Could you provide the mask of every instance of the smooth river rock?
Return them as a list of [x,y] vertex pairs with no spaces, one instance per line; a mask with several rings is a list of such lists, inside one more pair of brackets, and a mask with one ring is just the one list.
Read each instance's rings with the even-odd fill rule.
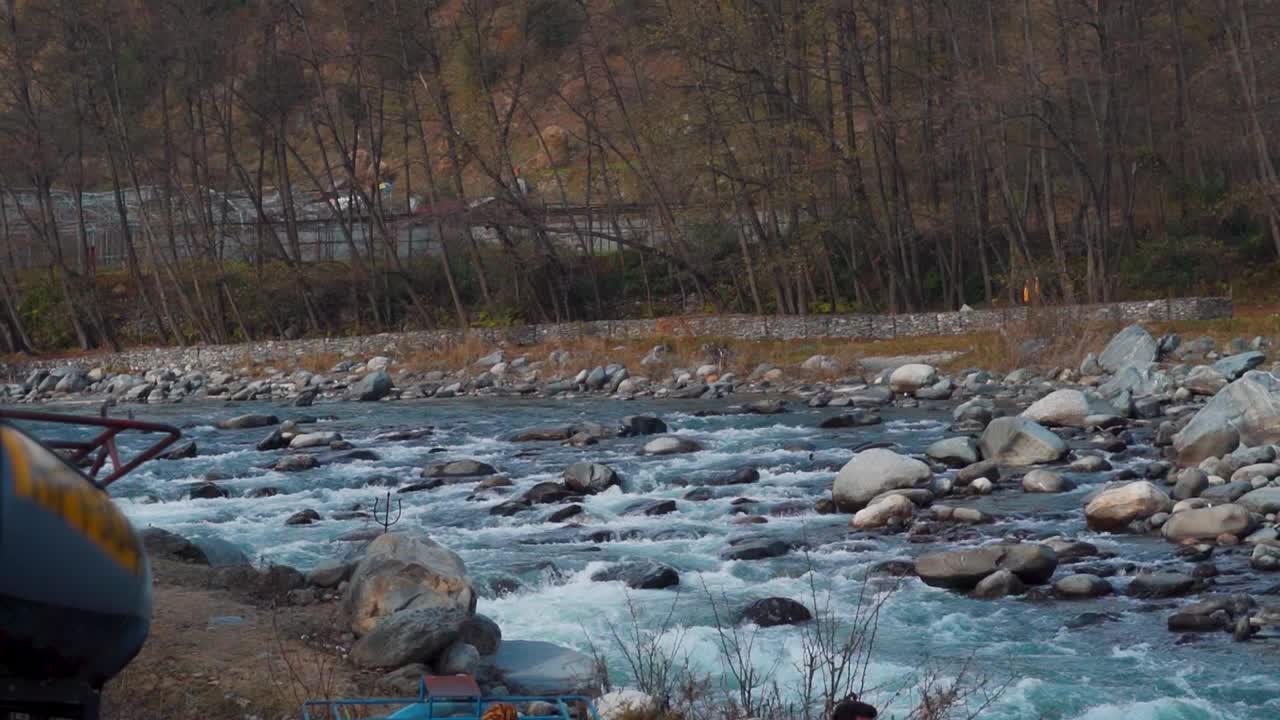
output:
[[928,585],[960,590],[971,590],[986,577],[1002,569],[1010,571],[1026,584],[1039,585],[1049,580],[1057,566],[1057,555],[1049,546],[1040,544],[1021,543],[1017,544],[1001,544],[969,549],[944,551],[922,555],[915,560],[915,569],[920,578]]
[[925,487],[932,476],[929,466],[920,461],[883,448],[873,448],[856,454],[841,469],[835,479],[833,487],[833,500],[843,512],[852,512],[862,509],[876,496],[890,490]]
[[1148,481],[1139,481],[1106,490],[1098,494],[1086,505],[1085,512],[1087,524],[1092,529],[1100,531],[1115,531],[1124,529],[1133,521],[1148,518],[1158,513],[1166,513],[1172,510],[1173,502],[1165,492]]
[[1058,436],[1037,423],[1022,417],[1002,417],[993,419],[984,430],[979,443],[983,458],[1007,466],[1026,466],[1058,461],[1069,452],[1066,443]]
[[1187,510],[1175,513],[1166,521],[1161,530],[1164,537],[1172,541],[1197,540],[1213,540],[1224,534],[1239,536],[1247,535],[1257,525],[1246,508],[1236,504],[1224,504],[1213,507]]

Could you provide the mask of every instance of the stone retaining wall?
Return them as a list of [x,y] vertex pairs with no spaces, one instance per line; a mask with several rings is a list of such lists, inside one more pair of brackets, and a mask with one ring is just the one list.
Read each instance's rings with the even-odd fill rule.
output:
[[[723,338],[793,340],[811,338],[839,338],[867,340],[989,332],[1030,320],[1065,328],[1076,322],[1151,322],[1219,319],[1232,317],[1231,298],[1182,298],[1165,300],[1086,305],[890,315],[825,315],[798,317],[740,315],[672,317],[653,320],[627,320],[537,325],[471,330],[471,334],[494,344],[525,345],[548,342],[570,342],[586,337],[633,338],[684,336]],[[236,367],[252,362],[287,362],[294,358],[327,353],[350,354],[357,356],[390,355],[443,348],[464,338],[457,330],[435,330],[341,338],[259,342],[236,345],[137,349],[82,362],[138,371],[161,367]],[[27,366],[65,365],[67,361],[37,360]]]

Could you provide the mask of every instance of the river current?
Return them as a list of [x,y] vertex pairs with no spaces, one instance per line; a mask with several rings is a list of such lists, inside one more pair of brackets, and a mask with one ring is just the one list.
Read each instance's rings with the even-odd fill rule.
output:
[[[812,605],[814,591],[838,618],[851,616],[860,598],[879,597],[888,583],[869,574],[876,565],[949,546],[911,543],[904,534],[864,534],[848,530],[848,515],[818,515],[813,503],[828,494],[836,471],[864,442],[892,442],[900,452],[920,454],[928,444],[949,434],[946,411],[885,409],[881,426],[821,431],[816,425],[837,410],[798,409],[782,415],[699,415],[724,408],[724,402],[469,399],[446,401],[323,404],[301,410],[260,404],[207,403],[133,408],[136,417],[179,424],[200,449],[196,458],[149,463],[112,487],[112,494],[137,527],[155,526],[238,549],[256,563],[284,563],[304,570],[345,556],[351,546],[334,538],[373,526],[370,518],[330,519],[332,512],[371,507],[388,492],[379,477],[407,484],[429,463],[469,457],[489,463],[515,481],[510,495],[471,499],[474,483],[390,496],[403,508],[396,530],[422,531],[461,554],[482,596],[478,610],[498,621],[506,638],[542,640],[605,653],[617,674],[626,672],[610,631],[638,621],[652,629],[671,617],[666,641],[701,672],[720,673],[716,615],[728,616],[755,599],[782,595]],[[1251,720],[1280,716],[1280,639],[1234,643],[1228,633],[1206,634],[1187,644],[1165,628],[1166,617],[1181,601],[1140,601],[1123,596],[1126,577],[1116,576],[1117,595],[1090,601],[974,600],[908,579],[883,604],[867,685],[889,687],[909,680],[924,662],[952,672],[969,658],[986,672],[1011,681],[984,719],[1143,720]],[[988,542],[1008,535],[1073,537],[1093,543],[1117,562],[1166,567],[1178,564],[1171,546],[1157,539],[1092,533],[1083,525],[1083,498],[1105,475],[1071,475],[1080,485],[1072,493],[1033,496],[1005,488],[979,500],[962,500],[998,517],[970,542]],[[620,539],[608,542],[572,542],[561,524],[542,522],[556,506],[539,506],[514,517],[493,516],[488,509],[541,481],[558,479],[565,466],[578,461],[603,462],[622,474],[626,487],[582,500],[591,528],[608,528]],[[329,464],[298,474],[266,469],[280,453],[254,449],[269,430],[218,430],[215,421],[250,411],[319,419],[307,429],[336,431],[358,448],[372,449],[380,459]],[[675,433],[701,442],[706,449],[687,455],[642,458],[637,452],[647,438],[613,438],[585,448],[508,440],[515,430],[587,420],[611,426],[635,413],[660,416]],[[755,632],[752,661],[785,688],[795,686],[802,649],[799,629],[781,626]],[[628,590],[620,583],[592,582],[591,574],[618,561],[653,558],[680,570],[680,590]],[[746,535],[776,536],[806,549],[768,560],[727,561],[720,558],[730,539]],[[748,485],[712,486],[712,500],[684,500],[686,492],[748,466],[759,469],[760,480]],[[187,500],[188,484],[215,472],[232,498]],[[641,499],[674,499],[677,512],[655,517],[623,513]],[[430,437],[399,442],[373,441],[380,432],[435,427]],[[285,526],[288,516],[310,507],[325,519],[308,526]],[[280,494],[251,499],[244,494],[269,485]],[[765,516],[765,524],[741,524],[742,513]],[[1135,459],[1128,455],[1112,458],[1116,469]]]

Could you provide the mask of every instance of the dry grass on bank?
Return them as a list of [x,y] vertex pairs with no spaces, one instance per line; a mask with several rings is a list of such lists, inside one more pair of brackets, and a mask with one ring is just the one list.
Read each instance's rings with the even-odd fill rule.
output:
[[[1004,372],[1024,365],[1053,365],[1076,368],[1087,353],[1099,351],[1122,324],[1113,322],[1089,323],[1056,320],[1046,316],[1033,316],[1030,320],[1004,327],[997,331],[958,336],[902,337],[888,340],[852,341],[834,338],[787,340],[748,340],[721,337],[659,336],[632,339],[582,338],[576,341],[502,346],[509,358],[525,356],[532,360],[546,359],[554,350],[567,350],[573,358],[565,372],[616,361],[638,371],[641,359],[657,344],[666,344],[670,350],[661,371],[677,367],[692,369],[706,363],[721,364],[721,372],[733,371],[743,378],[762,363],[793,369],[815,354],[833,357],[844,368],[856,368],[863,359],[923,356],[944,353],[956,354],[951,360],[932,363],[949,372],[970,366]],[[1177,332],[1187,339],[1208,335],[1221,345],[1236,337],[1280,340],[1280,307],[1272,305],[1237,306],[1234,318],[1146,324],[1153,334]],[[498,346],[473,334],[463,341],[431,350],[416,350],[395,356],[396,369],[453,371],[471,366],[480,358],[493,352]],[[296,356],[287,363],[258,363],[249,369],[261,371],[270,366],[324,373],[348,357],[336,351]],[[62,353],[41,358],[89,361],[96,355]],[[0,357],[0,362],[20,366],[27,357]],[[112,370],[111,362],[99,363]]]

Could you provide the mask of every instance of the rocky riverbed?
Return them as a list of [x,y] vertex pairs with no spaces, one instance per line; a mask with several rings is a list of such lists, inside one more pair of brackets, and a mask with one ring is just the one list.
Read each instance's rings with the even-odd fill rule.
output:
[[[37,371],[4,389],[11,402],[112,402],[138,416],[182,423],[187,443],[112,488],[126,512],[161,545],[185,547],[156,528],[189,538],[200,557],[216,565],[285,564],[302,572],[226,570],[237,583],[267,582],[286,603],[334,603],[346,622],[339,638],[351,663],[403,680],[405,665],[476,669],[489,685],[591,683],[586,651],[594,644],[620,679],[627,666],[608,638],[638,610],[641,625],[657,630],[669,613],[682,628],[680,649],[697,668],[718,672],[717,617],[758,625],[760,664],[785,685],[795,678],[802,624],[815,612],[852,618],[860,598],[902,584],[885,604],[869,684],[910,682],[923,654],[955,669],[970,656],[1015,678],[988,718],[1259,718],[1280,711],[1280,551],[1276,514],[1280,509],[1280,379],[1270,372],[1267,342],[1158,339],[1134,325],[1076,368],[1029,366],[1003,375],[974,368],[945,374],[929,363],[903,361],[866,375],[819,355],[794,368],[728,368],[712,354],[702,366],[674,368],[658,347],[638,367],[578,366],[567,352],[540,359],[499,353],[451,373],[406,371],[391,357],[352,358],[323,373],[204,367],[155,368],[136,375],[73,367]],[[551,653],[561,677],[520,674]],[[387,537],[378,522],[398,518]]]

